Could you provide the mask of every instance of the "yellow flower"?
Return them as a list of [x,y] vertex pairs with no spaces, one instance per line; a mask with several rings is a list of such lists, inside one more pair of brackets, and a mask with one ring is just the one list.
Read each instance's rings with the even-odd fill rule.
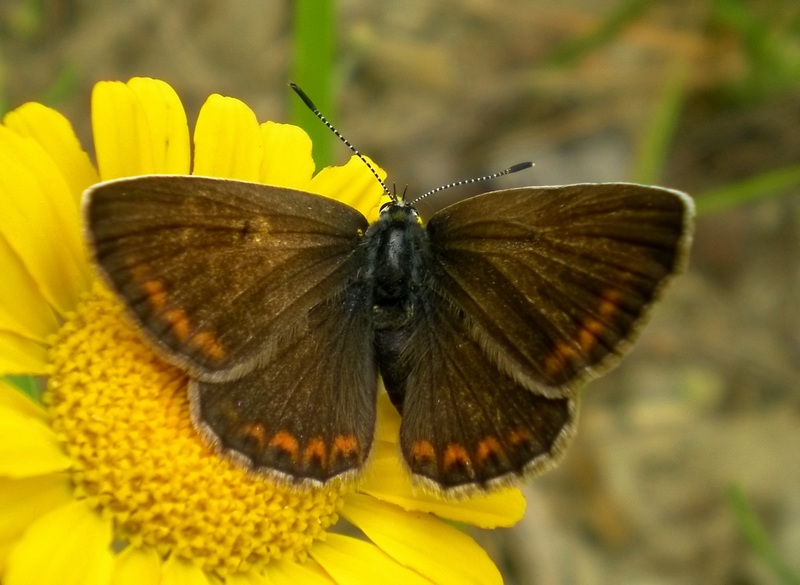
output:
[[117,303],[95,280],[81,236],[79,204],[83,190],[100,180],[157,173],[221,176],[301,189],[341,199],[374,219],[380,202],[381,188],[360,160],[314,173],[309,137],[297,127],[267,122],[261,125],[244,103],[213,94],[200,111],[191,151],[186,115],[176,93],[164,82],[139,78],[126,83],[102,82],[94,89],[92,111],[97,168],[82,149],[68,121],[53,110],[31,102],[8,114],[0,127],[0,260],[4,277],[0,293],[0,373],[43,376],[43,406],[0,379],[0,580],[5,585],[53,584],[360,583],[500,583],[497,568],[471,538],[442,519],[489,527],[513,525],[522,515],[525,501],[514,489],[455,503],[414,491],[397,455],[398,416],[382,395],[374,451],[361,481],[310,489],[282,486],[249,474],[213,452],[190,426],[185,374],[162,362],[127,323]]

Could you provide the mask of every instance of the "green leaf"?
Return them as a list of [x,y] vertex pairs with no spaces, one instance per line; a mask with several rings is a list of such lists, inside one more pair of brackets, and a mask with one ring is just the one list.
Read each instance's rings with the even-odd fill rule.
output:
[[763,525],[758,518],[744,492],[739,486],[733,486],[729,489],[728,497],[733,513],[741,531],[747,540],[750,547],[770,568],[784,585],[800,585],[800,574],[792,570],[788,565],[778,554],[772,544]]
[[[334,61],[335,5],[333,0],[298,0],[294,2],[293,43],[293,60],[292,79],[312,100],[326,118],[334,119],[332,92],[333,65]],[[318,168],[332,164],[332,151],[334,136],[295,95],[291,94],[290,110],[292,122],[306,130],[312,139],[314,158]]]
[[40,401],[41,387],[39,379],[31,376],[24,376],[11,375],[3,377],[5,380],[36,401]]
[[632,175],[634,182],[645,184],[656,184],[660,182],[662,176],[664,164],[677,126],[685,99],[687,87],[686,80],[687,68],[682,61],[673,67],[669,73],[662,93],[654,108],[651,123],[645,130],[637,148]]
[[650,6],[652,0],[628,0],[620,5],[616,10],[612,11],[597,29],[586,35],[571,40],[560,47],[547,59],[552,65],[568,66],[574,63],[597,48],[613,40],[622,28],[638,18],[640,14]]
[[754,176],[739,182],[724,186],[702,194],[696,198],[697,216],[720,212],[743,204],[777,195],[785,192],[790,189],[800,187],[800,165],[794,165]]

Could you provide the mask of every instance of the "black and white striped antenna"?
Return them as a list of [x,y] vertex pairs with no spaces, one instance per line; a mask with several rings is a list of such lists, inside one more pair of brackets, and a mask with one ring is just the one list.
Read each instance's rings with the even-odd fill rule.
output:
[[289,85],[318,119],[330,130],[363,162],[381,185],[386,195],[396,202],[396,197],[389,190],[386,185],[372,165],[366,159],[323,115],[301,88],[291,81]]
[[[399,201],[395,190],[390,191],[375,169],[365,157],[330,123],[301,88],[291,81],[289,84],[292,89],[319,120],[357,156],[367,167],[382,187],[385,194],[395,202]],[[413,204],[431,195],[450,188],[485,181],[524,170],[533,166],[533,162],[522,162],[498,172],[474,178],[449,183],[433,189],[408,202]],[[405,189],[400,199],[405,201]]]
[[522,162],[514,165],[504,170],[487,175],[482,176],[450,183],[437,187],[415,198],[410,202],[412,205],[424,198],[447,189],[459,186],[466,185],[493,179],[502,176],[518,172],[534,166],[533,162]]

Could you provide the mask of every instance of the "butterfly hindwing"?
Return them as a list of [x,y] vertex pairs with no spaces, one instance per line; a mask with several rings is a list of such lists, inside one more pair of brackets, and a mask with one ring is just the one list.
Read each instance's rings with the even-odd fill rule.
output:
[[472,197],[434,214],[427,227],[438,290],[467,316],[469,333],[500,368],[526,387],[547,396],[567,396],[582,383],[612,367],[631,344],[667,281],[684,267],[691,233],[692,202],[685,194],[665,189],[629,184],[596,184],[512,189]]
[[404,395],[400,440],[402,453],[411,472],[431,488],[454,491],[489,488],[494,485],[506,483],[522,475],[535,475],[548,469],[559,460],[574,434],[579,400],[574,396],[550,398],[533,393],[499,368],[470,335],[466,318],[431,292],[417,306],[416,320],[402,360],[405,378],[390,381],[402,386],[389,389]]
[[253,369],[261,361],[269,359],[280,339],[297,336],[297,325],[313,307],[341,292],[361,261],[355,252],[368,222],[358,211],[328,198],[288,189],[221,179],[180,176],[151,176],[105,182],[89,190],[84,201],[87,230],[96,263],[110,286],[119,294],[145,333],[170,361],[186,369],[193,377],[208,381],[232,380]]
[[313,308],[301,323],[295,339],[282,341],[268,361],[237,379],[218,383],[193,381],[190,386],[190,398],[195,424],[214,443],[249,468],[278,474],[294,481],[323,482],[337,476],[354,473],[363,466],[372,444],[376,413],[377,374],[373,355],[368,292],[356,285],[335,298]]

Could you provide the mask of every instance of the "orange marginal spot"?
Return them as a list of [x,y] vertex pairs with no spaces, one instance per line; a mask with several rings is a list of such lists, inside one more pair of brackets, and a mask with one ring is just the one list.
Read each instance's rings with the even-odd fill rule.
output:
[[496,437],[486,437],[480,440],[477,447],[476,457],[479,463],[482,464],[486,462],[490,458],[498,456],[502,453],[502,448]]
[[431,442],[424,440],[414,441],[411,445],[410,449],[411,453],[411,458],[417,462],[421,462],[426,460],[435,461],[435,450]]
[[578,334],[578,342],[582,350],[589,352],[596,343],[598,334],[606,328],[603,323],[593,318],[589,318],[584,323]]
[[445,449],[443,459],[443,465],[446,470],[460,464],[462,466],[470,466],[471,461],[467,452],[463,445],[457,444],[449,444]]
[[217,338],[210,332],[206,330],[199,332],[193,336],[190,342],[192,346],[201,351],[206,356],[216,361],[219,361],[226,356],[226,351]]
[[[578,344],[584,352],[589,352],[596,344],[599,334],[608,328],[602,320],[592,318],[588,318],[584,322],[578,332]],[[597,309],[597,314],[601,319],[605,319],[615,314],[619,309],[617,302],[622,296],[622,292],[617,289],[605,289],[601,295],[601,301]]]
[[622,292],[617,289],[607,289],[601,294],[602,300],[598,308],[599,316],[607,317],[617,312],[618,308],[617,302],[621,299],[623,295]]
[[550,375],[557,373],[564,369],[564,367],[569,359],[576,356],[578,352],[570,345],[562,342],[558,342],[551,354],[545,359],[545,366],[546,372]]
[[241,427],[241,435],[250,439],[259,447],[263,447],[266,443],[266,431],[263,425],[259,423],[249,423]]
[[336,459],[342,456],[346,459],[359,454],[359,443],[357,439],[354,435],[338,435],[334,438],[332,450],[332,458]]
[[527,429],[523,427],[519,427],[510,431],[507,436],[507,440],[514,446],[522,444],[531,442],[533,440],[533,436],[531,432]]
[[285,431],[280,431],[272,437],[272,438],[269,442],[269,446],[278,448],[290,455],[293,460],[296,460],[299,449],[298,441],[293,435]]
[[141,288],[151,306],[157,311],[163,310],[166,306],[167,296],[165,288],[162,282],[157,280],[148,280],[142,283]]
[[163,316],[169,324],[171,331],[180,342],[185,342],[189,336],[191,328],[190,322],[186,312],[181,309],[170,309],[163,312]]
[[310,463],[312,459],[318,459],[320,466],[324,467],[326,462],[326,446],[324,441],[319,437],[315,437],[310,440],[304,450],[303,457],[305,463]]

